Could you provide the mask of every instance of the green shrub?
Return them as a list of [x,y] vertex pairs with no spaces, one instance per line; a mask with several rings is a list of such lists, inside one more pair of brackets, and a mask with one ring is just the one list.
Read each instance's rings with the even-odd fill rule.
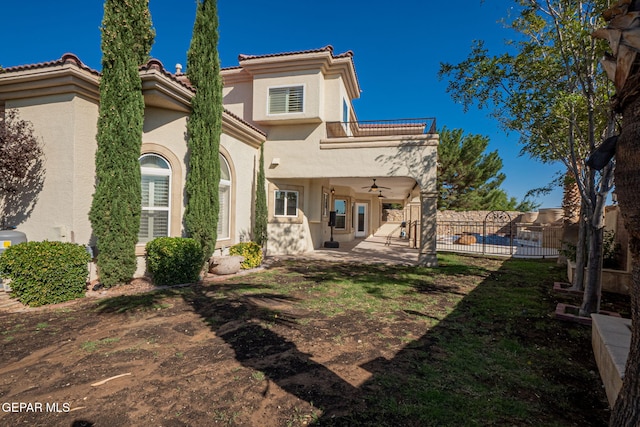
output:
[[614,231],[610,230],[605,230],[603,236],[603,268],[616,269],[621,269],[621,263],[620,259],[622,254],[622,247],[620,243],[616,241],[616,236]]
[[153,282],[159,286],[180,284],[197,282],[201,271],[204,265],[203,254],[200,244],[194,239],[190,238],[170,237],[159,237],[147,243],[146,247],[147,257],[147,269],[152,276]]
[[559,254],[565,257],[572,262],[576,262],[577,254],[577,245],[567,241],[562,241],[562,247],[558,250]]
[[263,257],[261,247],[257,243],[253,242],[242,242],[244,243],[239,243],[230,247],[229,252],[230,255],[240,255],[244,256],[245,260],[241,264],[242,269],[248,269],[255,268],[261,265]]
[[88,268],[87,264],[91,259],[85,247],[76,244],[51,241],[40,242],[34,241],[19,244],[8,248],[0,257],[0,277],[11,279],[11,295],[24,304],[34,307],[49,304],[64,302],[84,296],[88,274]]

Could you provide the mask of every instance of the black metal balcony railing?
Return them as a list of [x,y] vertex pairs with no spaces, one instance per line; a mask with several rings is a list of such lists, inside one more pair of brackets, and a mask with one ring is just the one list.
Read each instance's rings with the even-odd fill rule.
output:
[[415,119],[404,119],[390,120],[368,121],[336,122],[326,122],[327,138],[360,137],[393,136],[414,135],[420,135],[436,133],[436,122],[435,118],[417,118]]

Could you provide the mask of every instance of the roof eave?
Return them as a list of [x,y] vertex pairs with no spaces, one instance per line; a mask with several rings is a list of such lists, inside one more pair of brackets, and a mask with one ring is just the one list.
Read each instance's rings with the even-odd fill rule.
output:
[[293,71],[307,71],[320,70],[326,75],[333,75],[338,74],[342,75],[348,92],[351,99],[356,99],[360,97],[360,88],[353,61],[353,54],[349,52],[334,57],[332,49],[325,48],[313,51],[297,52],[287,54],[241,57],[240,67],[252,76],[266,74],[289,73]]
[[100,75],[94,72],[70,62],[41,67],[25,68],[14,67],[6,70],[0,74],[0,100],[22,99],[67,93],[76,93],[97,102],[99,98],[99,87]]
[[167,78],[161,70],[151,69],[140,71],[143,94],[145,98],[145,104],[148,106],[160,107],[183,112],[190,113],[191,109],[191,102],[194,92],[184,85],[172,79]]
[[226,110],[223,112],[222,119],[223,133],[224,133],[237,139],[254,148],[259,148],[266,140],[266,134],[262,131],[249,124],[240,118]]

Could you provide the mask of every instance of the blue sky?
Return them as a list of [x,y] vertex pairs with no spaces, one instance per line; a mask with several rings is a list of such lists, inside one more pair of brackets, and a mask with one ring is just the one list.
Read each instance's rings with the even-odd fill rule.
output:
[[[504,40],[514,35],[498,21],[511,13],[514,2],[506,0],[470,0],[454,3],[432,0],[390,2],[377,0],[363,1],[326,0],[320,3],[296,0],[244,1],[222,0],[218,3],[219,25],[219,53],[222,67],[236,66],[238,54],[261,54],[313,49],[332,44],[336,54],[352,50],[362,93],[353,105],[360,120],[372,120],[426,117],[436,117],[438,127],[459,128],[470,134],[480,134],[490,137],[489,150],[498,150],[504,164],[503,171],[507,176],[503,187],[508,194],[520,200],[528,190],[548,184],[563,165],[546,165],[519,154],[518,135],[504,133],[486,111],[472,109],[465,114],[462,106],[454,103],[446,92],[446,81],[440,81],[437,74],[441,62],[458,63],[466,58],[473,40],[482,39],[493,54],[504,51]],[[6,67],[55,60],[68,52],[76,54],[89,67],[100,70],[100,28],[104,2],[96,0],[62,0],[57,2],[33,0],[2,2],[0,20],[0,65]],[[186,53],[189,46],[195,13],[196,0],[149,0],[156,37],[151,54],[173,72],[176,63],[186,64]],[[562,191],[558,190],[537,200],[542,208],[561,206]]]

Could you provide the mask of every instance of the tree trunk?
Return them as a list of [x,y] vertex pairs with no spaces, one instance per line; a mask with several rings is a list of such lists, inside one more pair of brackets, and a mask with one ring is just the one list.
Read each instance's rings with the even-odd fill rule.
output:
[[584,200],[581,210],[579,226],[578,240],[576,244],[576,267],[572,285],[573,290],[584,291],[585,287],[584,272],[585,272],[586,260],[585,248],[587,239],[587,234],[588,228],[586,220],[584,218]]
[[[580,316],[590,316],[590,314],[599,312],[600,307],[603,252],[604,226],[604,209],[606,202],[606,198],[611,189],[614,167],[612,162],[602,170],[599,186],[595,192],[595,198],[593,206],[593,213],[588,223],[589,229],[589,252],[587,282],[580,311]],[[611,132],[613,132],[613,120],[610,127]]]
[[623,385],[613,409],[610,425],[615,426],[640,426],[640,190],[640,97],[638,96],[623,107],[623,118],[622,131],[617,145],[615,179],[619,205],[630,239],[630,248],[633,262],[631,287],[632,329],[631,345],[625,371]]
[[589,317],[591,313],[596,313],[599,311],[601,295],[601,278],[603,233],[604,229],[594,227],[590,222],[590,231],[587,279],[582,304],[580,310],[579,315]]

